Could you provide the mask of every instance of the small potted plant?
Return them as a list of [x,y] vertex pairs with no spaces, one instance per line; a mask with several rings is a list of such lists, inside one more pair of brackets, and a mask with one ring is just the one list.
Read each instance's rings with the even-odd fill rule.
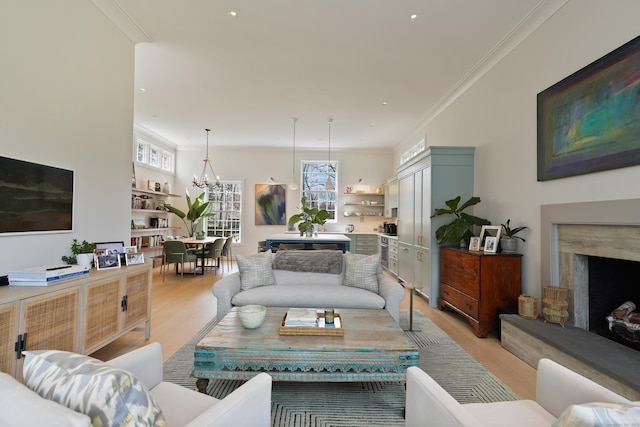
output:
[[529,227],[524,226],[513,228],[510,227],[510,219],[508,219],[505,224],[501,224],[502,228],[502,232],[500,238],[500,243],[503,253],[512,253],[516,252],[517,248],[517,241],[518,239],[525,242],[525,239],[521,237],[516,235],[520,232],[528,228]]
[[65,256],[67,255],[61,257],[62,261],[68,264],[77,264],[83,266],[91,266],[93,259],[93,255],[95,248],[95,244],[87,242],[88,241],[84,240],[80,243],[77,239],[73,239],[71,246],[71,256]]
[[436,236],[438,243],[454,242],[462,247],[468,247],[470,238],[473,237],[472,228],[475,225],[479,226],[491,224],[488,220],[471,215],[462,211],[477,204],[481,201],[479,197],[473,196],[460,206],[461,197],[459,196],[445,202],[447,209],[442,208],[436,209],[431,217],[432,218],[444,215],[454,215],[455,217],[450,223],[440,226],[436,231]]
[[302,212],[291,216],[288,221],[288,225],[293,225],[298,224],[298,229],[301,234],[306,234],[309,238],[313,233],[313,228],[314,224],[320,225],[324,225],[329,217],[330,216],[327,210],[315,208],[306,208],[306,197],[301,198],[301,208]]

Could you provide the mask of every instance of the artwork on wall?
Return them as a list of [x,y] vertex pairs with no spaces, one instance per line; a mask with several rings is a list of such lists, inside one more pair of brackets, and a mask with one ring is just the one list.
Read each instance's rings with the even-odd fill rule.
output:
[[281,184],[256,184],[255,187],[256,200],[255,205],[255,225],[286,225],[286,199],[285,194],[286,186]]
[[541,181],[631,166],[640,164],[640,55],[640,36],[629,42],[538,94],[537,99],[537,180]]
[[12,234],[21,233],[66,232],[73,231],[74,172],[70,170],[4,157],[0,157],[0,198],[2,205],[0,212],[0,233]]

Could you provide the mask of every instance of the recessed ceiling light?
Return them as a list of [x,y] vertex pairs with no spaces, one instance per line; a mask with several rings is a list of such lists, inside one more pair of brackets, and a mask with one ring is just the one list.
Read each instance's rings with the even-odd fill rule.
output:
[[417,21],[419,19],[419,15],[415,14],[413,14],[410,16],[410,20],[413,22]]
[[384,101],[382,103],[383,106],[387,106],[388,104],[388,102]]
[[237,12],[235,11],[229,11],[228,14],[229,16],[234,17],[234,18],[238,16]]
[[146,92],[146,90],[147,89],[143,88],[138,89],[142,92]]

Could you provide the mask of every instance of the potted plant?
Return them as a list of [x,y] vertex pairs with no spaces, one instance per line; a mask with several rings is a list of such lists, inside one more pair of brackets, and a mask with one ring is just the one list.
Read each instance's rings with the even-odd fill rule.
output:
[[[165,203],[165,209],[177,215],[184,223],[188,231],[190,237],[194,237],[198,225],[202,219],[208,216],[214,216],[211,213],[212,206],[210,202],[204,201],[205,193],[200,194],[197,198],[192,201],[188,191],[186,193],[186,198],[188,209],[186,213],[179,209]],[[199,232],[204,236],[204,231]]]
[[513,228],[510,227],[510,219],[508,219],[505,224],[501,224],[502,228],[502,232],[500,238],[500,244],[503,252],[508,253],[514,253],[517,249],[517,241],[518,239],[525,242],[525,239],[521,237],[516,235],[518,233],[528,228],[529,227],[524,226]]
[[73,239],[71,246],[71,256],[65,256],[67,255],[61,257],[62,261],[68,264],[77,264],[83,266],[91,266],[93,259],[93,255],[95,248],[95,244],[87,242],[88,241],[84,240],[80,243],[77,239]]
[[301,208],[302,212],[291,216],[288,221],[288,225],[293,225],[298,224],[298,230],[300,231],[301,235],[305,233],[309,236],[311,236],[313,232],[313,228],[314,224],[320,225],[324,225],[329,217],[329,213],[325,209],[309,208],[306,205],[306,197],[302,197],[301,202]]
[[461,197],[459,196],[445,202],[447,208],[436,208],[431,218],[446,215],[454,215],[455,217],[450,223],[440,226],[436,231],[436,236],[438,243],[454,242],[462,246],[468,246],[470,238],[473,234],[471,230],[474,225],[480,226],[491,224],[488,220],[474,216],[463,211],[464,210],[479,203],[481,201],[479,197],[473,196],[460,206]]

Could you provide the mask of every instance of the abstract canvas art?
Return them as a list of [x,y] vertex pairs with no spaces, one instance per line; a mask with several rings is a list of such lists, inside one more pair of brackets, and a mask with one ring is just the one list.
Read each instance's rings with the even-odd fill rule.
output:
[[255,225],[286,225],[286,208],[285,185],[277,184],[255,184],[256,199],[255,208]]
[[538,182],[640,164],[640,36],[629,42],[538,94],[537,99],[538,116],[537,149],[538,153],[537,176]]
[[0,157],[0,233],[64,232],[73,230],[74,171],[5,157]]

